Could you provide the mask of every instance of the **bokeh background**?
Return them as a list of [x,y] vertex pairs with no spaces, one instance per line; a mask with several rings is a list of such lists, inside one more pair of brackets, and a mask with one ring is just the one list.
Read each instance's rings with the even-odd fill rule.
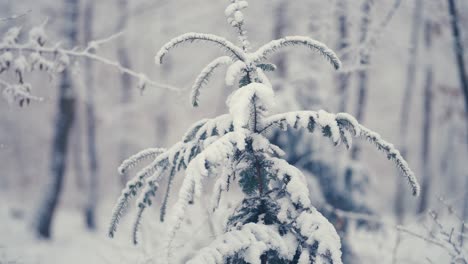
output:
[[[429,242],[397,229],[397,224],[430,238],[445,239],[439,233],[431,212],[450,230],[452,226],[466,238],[461,227],[468,216],[467,188],[468,184],[466,103],[457,62],[448,0],[378,1],[252,0],[244,13],[250,42],[254,48],[274,39],[289,35],[306,35],[323,42],[335,50],[343,62],[343,70],[335,71],[318,55],[306,49],[285,50],[271,60],[279,69],[268,74],[277,93],[279,110],[311,110],[344,111],[358,116],[359,121],[400,148],[420,181],[426,182],[427,196],[415,198],[394,165],[372,146],[355,139],[356,149],[349,151],[342,146],[335,148],[325,138],[297,133],[284,136],[272,135],[310,176],[310,184],[318,208],[331,219],[346,241],[349,258],[344,263],[450,263],[450,254]],[[34,93],[45,100],[20,107],[16,102],[0,99],[0,263],[157,263],[157,245],[165,226],[158,221],[157,211],[143,220],[144,244],[136,247],[131,244],[124,222],[116,240],[107,239],[106,232],[112,208],[126,180],[116,172],[120,162],[140,150],[150,147],[166,147],[178,142],[191,124],[202,118],[212,117],[226,112],[225,100],[233,89],[225,86],[222,70],[215,74],[202,95],[199,108],[191,108],[188,91],[200,70],[214,58],[223,54],[222,50],[198,43],[178,47],[163,65],[155,65],[154,56],[160,47],[172,38],[186,32],[212,33],[236,41],[236,32],[225,22],[224,10],[229,1],[185,0],[100,0],[1,0],[0,18],[26,13],[19,17],[0,21],[0,36],[15,26],[20,26],[25,34],[33,27],[47,20],[46,31],[52,43],[62,42],[64,48],[72,48],[64,27],[71,24],[77,32],[75,46],[85,47],[89,39],[101,39],[119,32],[124,34],[98,48],[97,54],[115,61],[157,82],[180,88],[177,92],[147,85],[142,91],[137,79],[122,74],[112,66],[73,57],[69,66],[74,94],[75,115],[63,160],[66,166],[58,206],[54,214],[50,239],[39,238],[35,229],[42,199],[52,188],[53,141],[61,81],[61,74],[51,75],[36,70],[26,75]],[[461,45],[468,50],[468,1],[457,0]],[[96,158],[89,156],[89,121],[86,110],[90,97],[95,110]],[[90,183],[97,187],[97,196],[91,196],[96,208],[94,230],[87,227],[85,213],[90,197]],[[194,209],[192,228],[207,228],[203,209]],[[211,236],[201,231],[206,238],[184,246],[187,255],[205,243]],[[72,4],[78,16],[73,20],[65,9]],[[2,80],[15,81],[13,74],[0,74]],[[90,170],[91,162],[98,162],[95,176]],[[353,174],[352,185],[345,184],[348,173]],[[86,8],[93,8],[92,20],[86,16]],[[193,236],[189,229],[181,241]],[[294,144],[287,143],[286,139],[299,141]],[[461,242],[461,249],[468,247]]]

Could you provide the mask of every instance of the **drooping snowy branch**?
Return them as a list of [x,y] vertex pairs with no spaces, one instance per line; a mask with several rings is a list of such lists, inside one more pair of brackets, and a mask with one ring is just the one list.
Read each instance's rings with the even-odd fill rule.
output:
[[155,62],[160,65],[163,61],[163,58],[167,55],[169,51],[179,45],[187,42],[202,41],[213,43],[219,46],[228,51],[228,54],[237,59],[242,60],[245,58],[245,53],[239,48],[231,42],[221,37],[215,35],[202,33],[196,33],[192,32],[190,33],[186,33],[173,39],[167,43],[160,49],[155,57]]
[[263,127],[261,131],[265,131],[274,125],[278,125],[280,128],[287,129],[287,127],[308,129],[312,133],[317,125],[321,129],[323,134],[331,139],[335,144],[339,144],[343,140],[348,148],[351,144],[351,136],[364,138],[376,145],[378,149],[384,152],[387,156],[387,158],[393,161],[408,181],[412,190],[413,195],[418,196],[420,188],[416,178],[407,163],[396,148],[391,144],[381,138],[380,135],[361,125],[351,116],[345,113],[333,114],[321,110],[317,112],[313,111],[303,111],[291,112],[274,115],[264,119]]
[[[291,36],[269,42],[254,52],[248,52],[246,38],[241,35],[246,33],[240,28],[241,41],[243,44],[243,48],[238,47],[224,38],[215,35],[199,33],[187,33],[173,39],[164,45],[158,52],[155,58],[157,64],[162,63],[164,58],[170,50],[183,43],[197,41],[197,40],[211,42],[216,44],[227,50],[231,60],[224,57],[217,58],[205,67],[197,78],[192,89],[191,97],[192,105],[197,105],[201,87],[207,83],[212,73],[219,65],[226,64],[230,65],[227,70],[225,77],[225,83],[229,86],[233,86],[236,79],[241,76],[239,87],[241,87],[253,82],[259,82],[271,87],[270,83],[263,71],[274,71],[276,68],[273,64],[266,62],[267,56],[278,51],[280,49],[289,46],[305,46],[317,52],[322,55],[337,69],[341,67],[341,62],[334,52],[324,44],[320,42],[307,37],[297,36]],[[240,13],[240,10],[234,11],[240,6],[244,6],[243,1],[234,1],[231,8],[226,9],[226,14],[232,15]],[[242,23],[233,22],[235,26],[241,27]]]
[[195,197],[199,197],[202,192],[202,182],[208,175],[210,170],[216,169],[216,167],[229,158],[229,156],[233,154],[235,149],[239,150],[243,150],[245,146],[245,132],[241,132],[229,132],[210,145],[192,160],[188,165],[185,178],[179,191],[178,199],[173,208],[173,213],[169,225],[168,238],[166,250],[168,259],[170,259],[172,252],[172,246],[173,240],[178,230],[185,215],[185,210],[190,201]]
[[360,126],[361,134],[360,132],[359,136],[366,139],[377,146],[378,150],[382,151],[386,154],[388,159],[394,161],[396,165],[407,179],[412,189],[413,196],[418,196],[420,192],[420,187],[416,178],[413,172],[406,161],[400,153],[394,146],[393,144],[389,143],[381,138],[379,134],[361,125]]
[[141,151],[125,160],[121,164],[118,169],[119,173],[122,174],[126,172],[137,165],[142,161],[146,160],[147,159],[154,158],[159,155],[166,151],[166,149],[162,148],[150,148]]
[[[134,242],[136,242],[136,235],[144,210],[151,205],[151,199],[154,195],[158,187],[159,181],[167,175],[172,179],[177,171],[186,168],[190,161],[198,155],[203,149],[211,144],[214,138],[225,135],[233,130],[232,119],[229,115],[223,115],[216,118],[203,120],[193,125],[184,136],[182,140],[169,149],[155,148],[146,149],[132,156],[123,162],[119,168],[120,173],[126,172],[144,160],[154,158],[151,163],[136,173],[135,177],[129,181],[119,197],[112,214],[111,223],[109,229],[109,236],[113,237],[117,228],[121,217],[130,199],[135,196],[143,188],[137,202],[138,213],[134,224],[133,237]],[[165,208],[167,201],[167,192],[165,200],[162,205],[161,210],[161,219],[164,220]],[[169,181],[168,187],[166,191],[170,191],[171,185]]]
[[282,48],[290,46],[305,46],[310,49],[316,51],[323,56],[333,65],[335,69],[339,69],[341,66],[341,62],[335,53],[329,48],[324,44],[308,37],[300,36],[289,36],[280,39],[271,41],[258,49],[253,55],[253,61],[259,61],[266,58],[269,55],[273,53]]
[[198,106],[200,93],[200,90],[208,83],[211,76],[216,68],[222,65],[228,65],[232,63],[232,59],[228,56],[221,56],[223,57],[219,57],[211,62],[204,68],[195,81],[193,87],[192,85],[191,98],[191,102],[193,106]]

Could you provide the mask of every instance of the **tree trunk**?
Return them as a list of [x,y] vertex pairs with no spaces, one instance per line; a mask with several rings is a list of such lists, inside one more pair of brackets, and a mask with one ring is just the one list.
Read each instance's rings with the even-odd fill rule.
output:
[[[420,31],[422,19],[423,0],[416,0],[415,4],[413,8],[412,22],[410,34],[410,38],[409,59],[407,67],[407,72],[403,99],[400,120],[400,134],[401,142],[400,150],[403,157],[407,158],[408,123],[413,93],[413,89],[416,73],[416,65],[418,57]],[[395,212],[398,222],[401,223],[403,219],[404,213],[405,187],[403,182],[399,177],[396,181],[396,189]]]
[[[368,72],[367,68],[370,62],[370,55],[369,50],[363,49],[360,55],[361,59],[360,64],[365,68],[358,71],[358,96],[356,114],[356,118],[361,124],[364,119],[364,115],[366,108],[367,104],[368,82]],[[370,11],[372,3],[372,0],[365,0],[361,7],[362,13],[360,28],[361,31],[360,36],[360,44],[364,45],[367,40],[369,28],[370,20]],[[351,151],[351,158],[358,161],[360,152],[360,145],[355,143]]]
[[[342,51],[348,48],[349,44],[349,31],[348,26],[347,13],[348,9],[346,0],[337,0],[338,25],[338,39],[337,52]],[[337,82],[340,101],[339,103],[338,110],[340,112],[346,112],[348,100],[349,100],[348,95],[349,80],[350,74],[344,72],[342,73],[338,73]],[[345,61],[347,56],[345,54],[341,59]]]
[[[461,87],[464,95],[465,107],[465,114],[467,131],[466,136],[467,136],[467,140],[464,144],[468,145],[468,80],[464,58],[465,58],[464,50],[460,28],[459,23],[459,19],[455,0],[448,0],[448,8],[450,19],[453,38],[453,42],[455,54],[458,73],[460,80]],[[468,192],[465,192],[463,211],[462,216],[465,221],[468,217]],[[465,184],[465,190],[468,190],[468,177],[466,177]],[[464,234],[465,230],[465,225],[463,222],[461,229],[461,233]],[[463,235],[460,238],[461,245],[463,245]]]
[[[121,131],[125,132],[121,134],[121,142],[119,148],[119,162],[127,158],[129,154],[130,143],[127,136],[125,131],[127,131],[129,126],[128,121],[128,117],[127,112],[129,107],[132,100],[132,95],[131,91],[132,85],[132,81],[129,75],[125,74],[120,74],[121,91],[121,95],[120,100],[121,106],[123,110],[122,123],[122,127]],[[118,0],[118,9],[119,15],[117,23],[117,27],[116,32],[125,30],[128,25],[129,15],[129,0]],[[117,42],[117,53],[118,59],[122,66],[127,68],[131,68],[131,61],[129,56],[127,46],[126,39],[125,37]],[[121,185],[125,186],[128,180],[128,176],[124,174],[121,179]]]
[[[275,23],[273,29],[273,39],[278,39],[284,37],[287,26],[287,8],[288,2],[284,0],[280,0],[277,4],[274,10]],[[283,81],[287,76],[287,71],[286,64],[287,60],[286,53],[282,52],[276,57],[275,64],[277,67],[276,73],[279,78]]]
[[432,21],[426,21],[424,27],[424,39],[427,62],[426,61],[424,92],[423,117],[422,140],[422,151],[421,155],[422,161],[421,196],[418,209],[418,213],[422,213],[425,212],[428,206],[428,202],[432,178],[430,157],[431,153],[431,133],[432,128],[431,124],[432,118],[432,103],[433,71],[431,58],[432,34]]
[[[39,236],[46,239],[51,237],[51,226],[54,215],[62,189],[67,160],[69,135],[74,120],[75,108],[75,96],[72,84],[71,72],[67,68],[62,74],[59,87],[57,112],[51,156],[50,177],[51,175],[50,183],[47,187],[43,201],[39,210],[36,231]],[[79,0],[65,0],[64,5],[64,35],[68,40],[71,47],[76,46],[77,40],[77,30],[76,26],[78,18]]]
[[[94,63],[90,60],[85,60],[85,66],[86,104],[85,108],[86,120],[86,124],[87,146],[89,178],[87,191],[88,195],[85,207],[85,219],[86,225],[89,230],[96,230],[96,214],[95,214],[98,201],[98,162],[96,140],[96,127],[95,104],[94,97],[95,99],[94,80]],[[93,37],[94,7],[94,0],[88,0],[84,10],[84,36],[85,42],[92,41]]]
[[82,144],[83,146],[82,122],[80,113],[81,111],[81,105],[77,101],[75,108],[75,116],[72,128],[71,136],[71,154],[74,174],[77,188],[79,191],[83,191],[84,187],[84,178],[83,180],[84,169],[83,151]]

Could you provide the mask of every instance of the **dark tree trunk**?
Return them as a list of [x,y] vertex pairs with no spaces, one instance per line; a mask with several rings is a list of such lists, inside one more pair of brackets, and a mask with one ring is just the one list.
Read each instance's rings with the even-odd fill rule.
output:
[[[337,0],[338,24],[338,40],[337,51],[342,51],[347,49],[349,45],[349,31],[348,26],[347,13],[348,9],[346,0]],[[338,73],[337,82],[338,89],[340,101],[339,103],[338,110],[340,112],[345,112],[347,109],[347,104],[349,99],[348,94],[349,81],[350,73]],[[346,60],[347,56],[343,55],[341,58],[342,62]]]
[[[51,238],[51,227],[54,215],[59,199],[61,193],[67,164],[68,144],[70,132],[74,120],[75,110],[75,97],[70,70],[67,69],[62,73],[58,96],[58,104],[51,156],[50,177],[51,175],[50,183],[47,187],[43,201],[39,210],[38,219],[36,227],[36,231],[39,237],[46,238]],[[65,0],[64,5],[64,34],[69,42],[70,46],[75,46],[77,42],[77,30],[76,26],[78,20],[79,0]]]
[[[129,106],[132,100],[132,95],[131,91],[132,85],[132,81],[129,75],[125,74],[120,74],[121,93],[120,102],[123,110],[122,123],[122,131],[128,131],[128,116],[126,113]],[[128,25],[129,15],[129,0],[118,0],[118,12],[117,31],[122,31],[126,29]],[[127,47],[126,38],[124,38],[117,42],[117,53],[118,59],[122,66],[127,68],[131,68],[131,61],[129,56]],[[120,135],[122,135],[121,142],[119,148],[119,162],[127,158],[129,153],[130,143],[127,136],[125,132]],[[121,179],[121,185],[124,187],[128,180],[128,176],[124,174]]]
[[[367,103],[368,83],[368,72],[367,68],[370,62],[370,54],[368,49],[366,49],[360,53],[361,60],[360,64],[365,68],[358,71],[358,96],[356,114],[356,119],[362,123],[364,119],[364,114],[366,110]],[[370,11],[372,4],[372,0],[365,0],[361,7],[362,11],[362,15],[360,27],[360,42],[363,46],[367,40],[369,28],[370,20]],[[360,150],[360,146],[355,143],[351,151],[351,158],[355,160],[359,159]]]
[[[407,72],[405,86],[400,119],[400,137],[402,141],[400,148],[401,153],[403,157],[407,158],[407,150],[408,126],[410,110],[411,105],[416,74],[416,65],[418,57],[420,31],[422,20],[423,0],[416,0],[415,4],[413,8],[412,22],[410,34],[410,40],[409,59],[406,72]],[[399,223],[403,220],[404,213],[405,187],[403,182],[399,177],[396,181],[395,213]]]
[[[418,209],[418,213],[422,213],[426,211],[428,204],[430,189],[432,181],[432,176],[430,163],[431,147],[431,136],[432,128],[431,124],[432,118],[432,98],[433,76],[432,61],[426,62],[424,90],[423,116],[422,141],[422,150],[421,155],[422,161],[421,196]],[[430,58],[432,42],[432,21],[426,21],[424,27],[424,43],[426,54],[425,58]]]
[[[454,0],[448,0],[448,8],[450,19],[453,38],[453,42],[455,54],[458,73],[460,80],[461,87],[464,95],[465,107],[465,113],[467,132],[466,134],[467,138],[465,144],[468,145],[468,79],[467,75],[465,62],[464,60],[465,56],[460,27],[460,22],[457,10],[456,1]],[[462,216],[464,220],[468,219],[468,192],[465,192],[464,202],[462,211],[463,211]],[[461,232],[463,235],[465,232],[465,225],[466,224],[462,223]],[[465,190],[468,190],[468,177],[466,177],[465,182]],[[460,236],[461,244],[463,246],[463,236]]]
[[[273,29],[273,39],[278,39],[284,37],[287,26],[287,8],[288,2],[284,0],[280,0],[277,4],[274,10],[275,23]],[[287,60],[286,53],[282,52],[276,57],[275,64],[277,67],[276,73],[279,78],[283,81],[287,76],[287,71],[286,64]]]
[[75,108],[75,115],[71,133],[70,137],[71,145],[71,154],[74,174],[77,188],[79,191],[83,191],[85,183],[83,177],[84,171],[83,144],[83,136],[81,115],[80,114],[81,110],[81,106],[79,102],[77,102]]
[[[94,97],[95,99],[94,80],[94,65],[92,61],[86,59],[85,64],[86,106],[85,104],[86,124],[87,145],[88,163],[88,168],[89,178],[87,187],[87,199],[85,207],[85,219],[86,225],[89,230],[96,230],[96,209],[98,201],[98,161],[96,141],[96,127],[95,104]],[[94,0],[88,0],[84,10],[84,39],[86,43],[93,39],[94,5]]]

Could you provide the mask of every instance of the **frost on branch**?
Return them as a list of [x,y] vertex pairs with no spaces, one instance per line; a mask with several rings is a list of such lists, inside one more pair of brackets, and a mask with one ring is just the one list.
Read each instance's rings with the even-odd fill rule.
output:
[[270,54],[275,53],[278,49],[283,48],[289,46],[304,46],[312,50],[317,52],[324,57],[333,65],[335,69],[339,69],[341,66],[341,62],[335,53],[325,45],[320,42],[307,37],[299,36],[290,36],[284,38],[272,41],[261,47],[257,50],[254,54],[255,61],[259,61],[264,58]]
[[[188,33],[171,40],[156,54],[156,60],[159,64],[170,50],[180,44],[195,41],[211,42],[225,49],[229,56],[217,58],[204,68],[194,84],[191,95],[192,105],[198,105],[200,90],[207,82],[214,69],[221,65],[227,65],[226,84],[233,86],[239,78],[238,89],[232,92],[226,102],[230,113],[211,119],[204,119],[193,124],[180,141],[167,150],[150,151],[154,160],[131,180],[120,196],[112,219],[109,235],[113,236],[123,209],[130,198],[140,193],[136,203],[138,209],[133,230],[133,241],[137,242],[137,232],[145,209],[153,204],[152,200],[161,180],[167,177],[168,182],[160,212],[160,221],[165,220],[168,195],[172,193],[172,182],[177,173],[185,169],[183,180],[175,205],[167,211],[170,215],[167,225],[168,234],[164,242],[166,252],[160,262],[168,263],[174,258],[174,241],[186,218],[189,206],[205,196],[211,196],[213,212],[223,203],[228,202],[234,206],[225,206],[224,233],[208,246],[198,251],[187,263],[293,263],[342,264],[340,238],[333,226],[312,204],[306,179],[302,172],[282,158],[285,153],[264,135],[272,127],[303,129],[313,132],[319,131],[336,145],[343,143],[349,148],[353,137],[363,137],[374,143],[394,161],[410,182],[414,194],[418,193],[418,185],[412,172],[396,149],[373,132],[359,124],[352,116],[344,113],[334,114],[323,111],[302,111],[273,114],[275,106],[275,93],[264,71],[273,71],[276,66],[265,61],[267,56],[286,46],[306,46],[326,57],[336,69],[342,65],[334,52],[321,43],[306,37],[287,37],[272,41],[254,52],[250,52],[246,40],[246,33],[243,29],[244,19],[241,11],[248,6],[246,1],[232,0],[225,12],[229,22],[238,32],[241,48],[223,38],[211,34]],[[125,168],[146,156],[146,152],[141,152],[123,164]],[[203,190],[210,180],[214,181],[212,195]],[[226,192],[235,192],[240,199],[236,201],[226,201],[229,197]]]
[[132,168],[145,159],[154,158],[165,151],[165,149],[161,148],[150,148],[142,151],[130,157],[124,161],[122,163],[119,167],[118,170],[120,174],[124,174],[127,170]]
[[0,85],[3,89],[3,94],[6,100],[12,103],[17,102],[21,107],[24,103],[28,104],[31,101],[41,100],[42,99],[31,94],[32,86],[25,81],[29,72],[39,72],[52,77],[70,67],[72,59],[84,58],[92,60],[117,69],[123,74],[127,74],[137,79],[147,85],[173,90],[177,90],[177,88],[159,84],[149,79],[143,75],[132,70],[124,67],[119,63],[100,56],[95,53],[101,45],[110,41],[121,34],[117,34],[104,39],[91,41],[85,48],[72,47],[68,49],[60,47],[60,42],[53,43],[48,38],[45,27],[47,23],[45,22],[38,26],[34,27],[27,33],[28,37],[21,41],[22,29],[19,27],[12,27],[0,38],[0,74],[6,75],[9,71],[14,77],[12,81],[0,78]]
[[226,65],[232,63],[232,59],[227,56],[223,56],[216,59],[211,62],[204,68],[195,81],[193,87],[192,86],[191,98],[191,102],[193,106],[198,106],[199,102],[200,91],[202,87],[208,83],[211,76],[216,68],[222,65]]
[[239,86],[241,87],[253,82],[262,83],[271,86],[269,81],[263,71],[274,71],[276,67],[267,61],[267,57],[282,48],[289,46],[304,46],[324,56],[332,65],[336,69],[341,68],[341,63],[336,54],[324,44],[308,37],[298,36],[291,36],[271,41],[253,52],[249,52],[249,45],[246,35],[246,31],[242,28],[243,22],[243,16],[240,10],[247,7],[247,1],[236,1],[235,1],[227,7],[225,13],[228,18],[228,22],[235,28],[237,28],[240,42],[242,47],[237,46],[225,38],[210,34],[198,33],[187,33],[173,39],[164,45],[158,52],[155,57],[156,64],[163,63],[163,58],[168,54],[170,50],[181,44],[199,41],[213,43],[226,51],[229,58],[223,57],[218,58],[213,61],[204,68],[197,78],[192,89],[191,98],[192,105],[197,106],[201,87],[207,84],[211,75],[216,68],[221,65],[228,65],[225,77],[225,82],[227,86],[233,86],[237,78],[239,78]]
[[267,130],[274,126],[278,126],[283,129],[290,127],[297,129],[302,128],[306,129],[310,132],[314,132],[316,127],[320,129],[323,135],[330,138],[336,146],[343,141],[347,148],[350,148],[352,141],[352,136],[366,139],[370,142],[377,146],[377,149],[385,153],[388,159],[393,161],[408,181],[412,190],[413,195],[418,196],[420,189],[417,180],[413,172],[398,150],[390,143],[382,139],[380,135],[361,125],[357,122],[355,118],[350,115],[345,113],[333,114],[321,110],[317,112],[313,111],[301,111],[285,113],[271,116],[264,120],[262,132]]
[[197,253],[195,257],[190,260],[187,264],[221,264],[225,263],[225,259],[232,257],[238,252],[245,251],[245,260],[252,264],[260,263],[260,256],[265,252],[269,250],[274,250],[278,252],[280,256],[286,259],[291,259],[295,252],[291,252],[282,237],[273,229],[270,226],[259,224],[250,223],[245,225],[239,230],[235,230],[227,233],[218,238],[209,246],[204,248]]

